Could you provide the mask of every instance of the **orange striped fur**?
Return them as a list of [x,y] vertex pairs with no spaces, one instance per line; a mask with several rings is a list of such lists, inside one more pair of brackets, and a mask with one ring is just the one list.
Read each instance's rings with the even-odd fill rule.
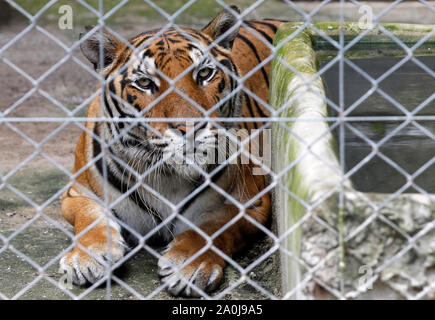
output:
[[[179,136],[189,135],[190,130],[181,118],[196,118],[194,124],[202,127],[204,139],[198,134],[199,147],[216,138],[216,130],[242,127],[250,130],[264,126],[264,122],[201,121],[208,110],[210,118],[255,117],[267,117],[269,113],[264,105],[254,99],[254,95],[267,104],[270,63],[260,66],[270,53],[269,46],[281,21],[261,20],[247,21],[239,30],[235,15],[225,10],[201,31],[188,28],[170,29],[159,35],[159,30],[148,31],[129,40],[129,47],[106,32],[103,37],[104,51],[104,66],[99,63],[99,46],[98,31],[82,44],[82,51],[98,71],[102,72],[107,80],[101,95],[93,100],[88,109],[88,118],[117,118],[124,121],[87,122],[76,148],[74,172],[78,174],[73,186],[62,195],[62,213],[66,220],[74,226],[76,234],[80,234],[77,246],[61,259],[61,268],[74,283],[81,285],[98,281],[106,275],[104,265],[118,262],[132,245],[138,242],[137,235],[145,236],[147,240],[162,239],[168,243],[158,263],[160,276],[172,295],[198,296],[201,291],[211,292],[221,284],[226,261],[210,248],[188,263],[184,263],[208,243],[200,233],[177,217],[172,216],[173,210],[166,200],[174,205],[181,204],[177,212],[205,233],[211,236],[223,227],[227,228],[213,239],[213,245],[230,258],[251,241],[251,237],[260,229],[243,217],[228,224],[241,211],[227,196],[209,185],[200,170],[211,173],[217,165],[198,165],[201,170],[184,164],[176,164]],[[242,163],[225,165],[211,177],[211,181],[235,200],[246,206],[244,214],[263,226],[271,214],[269,193],[262,191],[267,187],[265,175],[253,175],[254,162]],[[230,73],[243,77],[255,68],[259,68],[242,83],[251,94],[242,91],[230,97],[237,89],[237,82]],[[146,119],[179,119],[175,121],[155,121],[140,125],[127,120],[139,118]],[[171,80],[183,73],[186,68],[191,68],[174,85],[179,92],[171,91]],[[219,45],[212,47],[205,60],[203,49],[220,37]],[[163,227],[159,228],[159,223],[166,219],[171,220]],[[104,203],[115,204],[108,210],[104,211]],[[163,194],[165,201],[158,197],[156,193]],[[139,48],[136,55],[130,47]],[[150,170],[157,163],[162,163],[156,169]],[[213,106],[223,101],[218,109]],[[138,177],[149,170],[146,176]]]

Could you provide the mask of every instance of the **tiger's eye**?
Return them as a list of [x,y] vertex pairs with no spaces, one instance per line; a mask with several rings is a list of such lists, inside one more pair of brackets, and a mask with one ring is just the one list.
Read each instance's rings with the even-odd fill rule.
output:
[[152,82],[150,79],[146,78],[141,78],[136,81],[136,84],[144,88],[147,88],[151,86]]
[[201,69],[198,73],[198,77],[202,80],[204,80],[210,77],[213,71],[213,69],[206,67],[208,68],[205,68]]

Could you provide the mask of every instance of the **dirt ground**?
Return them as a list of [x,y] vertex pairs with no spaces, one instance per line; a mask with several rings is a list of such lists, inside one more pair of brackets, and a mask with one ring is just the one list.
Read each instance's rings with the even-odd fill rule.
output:
[[[65,49],[40,31],[49,32],[67,47],[73,45],[83,28],[92,19],[86,14],[75,18],[74,30],[60,30],[57,25],[57,16],[52,12],[41,18],[41,29],[34,28],[9,47],[9,42],[29,25],[21,19],[15,18],[9,23],[0,27],[0,111],[8,118],[23,118],[22,122],[0,123],[0,173],[10,187],[0,184],[0,230],[6,235],[32,222],[32,226],[21,233],[22,239],[17,238],[17,244],[32,248],[33,239],[40,239],[41,244],[62,247],[50,253],[55,257],[58,253],[69,245],[69,239],[63,233],[56,230],[56,225],[72,230],[60,215],[59,196],[68,179],[68,173],[73,165],[75,145],[81,131],[79,124],[73,123],[27,121],[37,117],[84,117],[88,106],[84,103],[95,91],[97,80],[91,72],[70,58],[60,63],[66,54]],[[135,13],[135,4],[124,15],[115,15],[111,21],[111,27],[126,38],[150,28],[160,26],[162,21],[148,16],[144,19]],[[381,22],[434,23],[433,14],[422,5],[415,3],[405,3],[384,16]],[[274,254],[253,271],[252,278],[277,296],[280,296],[279,256]],[[267,1],[251,14],[252,18],[273,17],[302,22],[302,16],[281,1]],[[13,282],[19,274],[0,272],[0,292],[13,297],[37,272],[32,267],[29,276]],[[238,258],[239,264],[246,265],[256,260],[258,253],[265,253],[272,244],[271,240],[264,238]],[[313,17],[313,21],[333,21],[339,18],[338,3],[333,3],[326,6]],[[204,25],[219,9],[214,7],[209,18],[207,11],[192,12],[183,19],[194,26]],[[266,298],[259,291],[248,285],[242,285],[240,290],[236,290],[226,298]],[[0,270],[12,270],[14,265],[23,265],[8,251],[3,252],[0,246]],[[357,20],[359,16],[357,8],[349,6],[345,11],[346,20]],[[307,2],[298,2],[299,7],[310,13],[319,3]],[[142,252],[137,258],[144,264],[155,264],[154,258]],[[391,4],[378,2],[372,4],[375,14]],[[90,67],[77,48],[71,55]],[[228,282],[237,278],[237,271],[228,269]],[[35,205],[43,205],[42,212],[47,218],[37,216]],[[232,1],[246,8],[255,1]],[[56,298],[48,288],[41,297]],[[33,287],[28,298],[37,298],[39,293]],[[44,258],[44,246],[40,246],[36,253]],[[151,281],[154,287],[158,285],[158,278],[153,274]],[[104,298],[104,289],[97,294],[91,298]],[[120,298],[132,298],[131,293],[124,295],[120,293]],[[156,298],[169,298],[163,293]],[[36,88],[32,79],[39,79]],[[428,1],[430,5],[435,6],[435,1]],[[55,70],[50,70],[54,65],[59,65]],[[127,278],[141,283],[133,277]],[[134,263],[130,263],[131,268],[135,268]],[[53,273],[53,279],[59,277]],[[77,294],[82,291],[75,289]]]

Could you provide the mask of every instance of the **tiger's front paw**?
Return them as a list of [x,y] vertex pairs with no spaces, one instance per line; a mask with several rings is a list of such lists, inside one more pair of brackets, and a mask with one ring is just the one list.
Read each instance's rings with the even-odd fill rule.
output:
[[80,248],[76,247],[70,252],[64,255],[60,261],[60,272],[67,275],[67,280],[72,283],[78,285],[84,285],[87,283],[94,283],[96,282],[105,276],[107,267],[103,264],[110,265],[117,262],[124,256],[125,246],[122,242],[117,242],[113,241],[109,252],[109,247],[107,242],[94,243],[88,246],[87,250],[90,254],[84,251]]
[[185,234],[181,234],[169,244],[168,251],[158,260],[158,273],[162,278],[162,282],[167,284],[167,289],[172,295],[177,296],[181,295],[189,297],[199,297],[201,294],[194,286],[207,293],[213,291],[222,283],[223,277],[223,268],[225,264],[224,260],[214,252],[210,250],[206,251],[187,265],[183,267],[184,262],[195,254],[204,246],[205,242],[201,236],[188,230]]

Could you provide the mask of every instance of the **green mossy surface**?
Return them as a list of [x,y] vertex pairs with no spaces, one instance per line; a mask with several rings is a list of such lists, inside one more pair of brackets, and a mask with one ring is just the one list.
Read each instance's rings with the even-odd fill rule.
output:
[[[344,22],[342,29],[339,22],[319,22],[312,25],[317,29],[311,28],[307,28],[300,32],[310,37],[318,60],[331,59],[337,55],[338,51],[336,47],[328,41],[327,37],[339,43],[340,39],[340,33],[343,33],[343,39],[345,46],[365,31],[366,34],[344,52],[345,56],[352,59],[378,57],[402,57],[409,54],[387,34],[377,27],[370,31],[360,28],[356,22]],[[410,48],[412,47],[419,41],[435,28],[435,25],[402,24],[386,23],[380,25]],[[435,35],[431,35],[419,46],[414,51],[414,55],[434,55],[435,49]],[[298,31],[303,24],[301,23],[286,23],[280,27],[280,31],[275,38],[274,43],[281,43],[284,37],[288,36],[290,31]]]
[[[312,45],[310,33],[306,30],[298,31],[299,24],[288,23],[281,26],[274,40],[274,46],[278,48],[277,57],[272,64],[271,85],[269,101],[275,110],[279,110],[293,94],[289,89],[291,82],[295,80],[295,76],[315,75],[318,65]],[[305,207],[297,197],[303,201],[307,199],[308,191],[303,175],[297,165],[284,173],[280,180],[283,186],[293,193],[297,198],[289,196],[283,191],[276,191],[279,230],[281,236],[302,217],[305,211]],[[289,133],[295,122],[286,122],[281,124],[275,123],[273,127],[273,139],[275,158],[275,171],[280,172],[295,161],[301,152],[299,144]],[[283,254],[282,259],[283,277],[283,285],[286,290],[293,287],[298,281],[298,267],[292,259]],[[300,249],[301,228],[297,228],[284,239],[283,244],[284,248],[297,256]],[[295,102],[282,110],[278,117],[298,117]]]

